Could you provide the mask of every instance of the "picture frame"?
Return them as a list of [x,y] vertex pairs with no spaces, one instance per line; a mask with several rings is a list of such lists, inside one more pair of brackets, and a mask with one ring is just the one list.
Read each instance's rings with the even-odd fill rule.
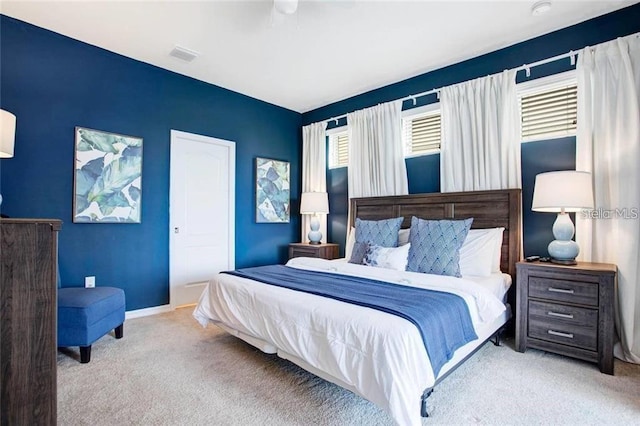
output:
[[75,127],[74,187],[73,208],[73,223],[141,223],[142,176],[143,138],[96,130],[83,127]]
[[256,157],[256,223],[289,223],[290,219],[290,162],[258,157]]

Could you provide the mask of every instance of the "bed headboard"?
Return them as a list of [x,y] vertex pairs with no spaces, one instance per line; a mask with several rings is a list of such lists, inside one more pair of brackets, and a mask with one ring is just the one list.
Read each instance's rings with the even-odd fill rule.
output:
[[514,284],[516,280],[516,262],[520,261],[521,245],[521,189],[516,189],[503,190],[420,194],[378,197],[356,198],[351,199],[351,221],[350,226],[354,226],[355,218],[359,218],[363,220],[378,220],[404,216],[402,228],[409,228],[411,223],[411,217],[415,216],[424,219],[464,219],[473,217],[472,229],[483,228],[504,227],[501,262],[501,270],[511,275]]

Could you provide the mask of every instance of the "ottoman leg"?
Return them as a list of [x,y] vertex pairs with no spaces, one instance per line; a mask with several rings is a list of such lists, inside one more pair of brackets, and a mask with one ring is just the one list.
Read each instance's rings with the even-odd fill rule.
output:
[[91,345],[87,346],[80,346],[80,358],[81,358],[80,362],[83,363],[88,363],[90,362],[91,350]]
[[122,338],[123,336],[123,328],[124,324],[122,324],[120,325],[114,329],[115,333],[115,338],[118,339]]

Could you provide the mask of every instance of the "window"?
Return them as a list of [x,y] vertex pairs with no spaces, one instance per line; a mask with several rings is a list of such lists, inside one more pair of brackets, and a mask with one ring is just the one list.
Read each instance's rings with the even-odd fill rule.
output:
[[540,79],[525,83],[519,84],[519,92],[522,126],[522,138],[524,142],[562,137],[575,135],[577,124],[577,84],[574,71]]
[[[434,153],[438,153],[440,148],[441,134],[441,116],[438,102],[437,103],[403,111],[402,126],[402,138],[405,157],[412,157]],[[346,125],[326,131],[329,141],[329,152],[328,165],[329,169],[344,167],[348,167],[348,134]]]
[[405,157],[409,157],[429,154],[439,152],[441,139],[441,116],[439,108],[439,104],[432,104],[419,109],[421,111],[407,110],[403,119],[402,128]]
[[344,167],[348,167],[348,133],[345,126],[328,132],[329,134],[329,169]]

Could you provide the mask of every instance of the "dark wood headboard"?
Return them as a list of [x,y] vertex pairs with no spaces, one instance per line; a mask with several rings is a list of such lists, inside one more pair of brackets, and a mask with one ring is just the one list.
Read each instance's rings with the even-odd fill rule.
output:
[[398,196],[355,198],[351,199],[351,221],[350,226],[354,226],[355,218],[359,218],[363,220],[378,220],[396,217],[405,217],[401,228],[410,228],[412,215],[424,219],[464,219],[473,217],[472,229],[499,227],[505,227],[502,246],[501,270],[511,275],[514,285],[516,281],[516,269],[515,264],[520,260],[521,250],[521,189],[516,189],[502,190],[422,194],[417,194]]

